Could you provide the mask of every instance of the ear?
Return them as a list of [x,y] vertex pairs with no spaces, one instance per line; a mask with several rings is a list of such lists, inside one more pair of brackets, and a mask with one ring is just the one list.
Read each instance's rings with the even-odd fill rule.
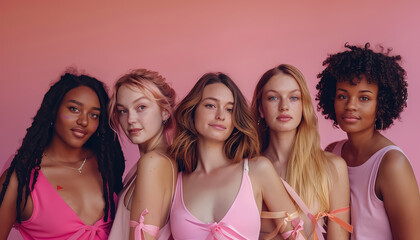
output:
[[163,111],[162,109],[162,120],[166,121],[167,120],[170,118],[170,114],[168,110],[164,109]]
[[260,105],[258,108],[259,114],[261,119],[264,119],[264,113]]

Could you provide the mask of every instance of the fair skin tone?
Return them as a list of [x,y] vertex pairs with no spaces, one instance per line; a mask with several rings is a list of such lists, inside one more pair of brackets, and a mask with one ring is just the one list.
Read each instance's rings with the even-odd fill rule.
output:
[[[198,139],[198,147],[199,157],[197,167],[192,173],[183,175],[183,197],[185,205],[191,214],[203,222],[220,222],[227,213],[234,201],[241,185],[243,170],[243,163],[234,163],[229,159],[227,159],[223,151],[223,147],[224,143],[231,133],[233,129],[233,125],[232,112],[235,105],[232,92],[224,84],[216,83],[205,86],[202,95],[202,99],[196,108],[194,123],[196,129],[199,134]],[[263,201],[267,205],[270,211],[287,211],[290,213],[297,211],[294,206],[269,160],[263,157],[249,161],[249,174],[252,184],[255,201],[260,212]],[[291,230],[290,222],[285,230]]]
[[[260,112],[260,117],[264,119],[270,129],[270,141],[268,146],[263,155],[271,160],[279,176],[285,179],[287,168],[294,144],[296,139],[297,129],[302,119],[302,95],[299,85],[292,76],[281,73],[272,77],[264,86],[262,92]],[[327,157],[331,160],[333,171],[329,170],[332,180],[332,184],[329,197],[330,205],[329,211],[349,206],[349,187],[347,175],[347,169],[344,160],[330,153],[325,153]],[[328,226],[327,239],[348,239],[349,235],[343,228],[334,222],[328,220]],[[269,232],[273,228],[272,224],[267,220],[263,220],[262,225],[262,232]],[[334,214],[344,221],[349,222],[349,212]],[[318,209],[310,209],[314,215],[321,210]]]
[[[141,157],[137,163],[137,173],[135,182],[131,186],[127,193],[134,191],[131,202],[131,207],[128,206],[129,194],[125,196],[124,203],[130,210],[130,219],[138,222],[141,214],[143,210],[148,209],[149,213],[143,217],[145,218],[144,224],[157,226],[161,228],[165,225],[172,196],[173,172],[177,172],[176,165],[173,161],[174,170],[172,170],[171,163],[167,158],[163,156],[169,146],[163,133],[163,126],[162,121],[169,119],[169,111],[161,109],[156,101],[151,99],[141,90],[135,87],[130,87],[126,85],[122,85],[117,92],[117,109],[120,126],[132,143],[138,144]],[[130,239],[134,239],[134,228],[130,228]],[[145,232],[145,239],[156,239]],[[162,201],[155,201],[160,198]]]
[[[377,107],[378,85],[373,83],[368,83],[363,75],[361,82],[356,85],[352,85],[348,82],[337,83],[335,102],[335,109],[337,121],[341,129],[347,133],[348,140],[343,147],[342,152],[342,156],[346,161],[348,166],[359,166],[366,162],[371,156],[379,150],[387,146],[395,144],[378,132],[375,128],[375,122]],[[393,239],[418,239],[418,233],[417,228],[420,221],[420,197],[417,183],[411,166],[407,158],[400,151],[392,150],[384,155],[381,162],[375,184],[375,191],[376,195],[384,204],[391,228]],[[326,150],[332,150],[337,143],[331,143]]]
[[[96,158],[89,150],[83,148],[84,143],[95,133],[99,122],[100,108],[99,100],[95,92],[91,89],[85,86],[81,86],[71,90],[65,95],[59,108],[56,120],[54,125],[55,131],[51,143],[44,151],[45,155],[42,160],[41,165],[42,174],[46,177],[51,186],[56,189],[59,196],[77,216],[81,221],[87,225],[92,225],[103,217],[103,210],[105,206],[102,190],[102,179],[97,165]],[[16,220],[16,205],[18,181],[15,173],[13,173],[3,202],[0,208],[0,239],[6,239],[12,225]],[[30,194],[25,208],[22,207],[22,221],[29,219],[33,211],[33,203]],[[81,166],[85,158],[87,159],[85,164],[79,173],[77,169]],[[7,175],[4,173],[0,181],[2,185]]]

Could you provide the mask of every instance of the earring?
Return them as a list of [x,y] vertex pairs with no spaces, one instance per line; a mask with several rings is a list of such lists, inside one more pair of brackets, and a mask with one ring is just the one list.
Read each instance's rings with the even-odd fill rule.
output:
[[166,124],[168,120],[167,118],[166,120],[162,120],[162,124],[165,125],[166,125]]

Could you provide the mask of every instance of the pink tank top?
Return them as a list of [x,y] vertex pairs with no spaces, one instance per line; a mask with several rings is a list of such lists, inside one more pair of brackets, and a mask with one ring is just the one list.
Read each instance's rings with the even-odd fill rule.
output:
[[[31,193],[33,204],[33,212],[31,217],[27,220],[22,222],[21,224],[15,223],[15,226],[19,231],[25,240],[39,239],[74,240],[100,240],[107,239],[113,221],[108,219],[108,222],[104,222],[103,218],[99,219],[94,225],[85,225],[75,213],[59,195],[40,170],[34,189]],[[117,201],[117,196],[114,194],[114,201]]]
[[260,230],[260,214],[254,198],[251,181],[248,175],[248,159],[244,160],[244,167],[241,185],[238,193],[233,203],[227,213],[219,222],[209,223],[203,223],[191,214],[185,206],[183,199],[182,178],[182,173],[178,173],[178,179],[175,191],[174,199],[170,215],[170,223],[172,235],[175,240],[209,239],[223,239],[254,240],[258,239]]
[[[378,170],[383,157],[389,150],[397,150],[403,153],[401,149],[394,145],[390,145],[381,149],[372,155],[366,162],[359,166],[353,167],[348,167],[348,172],[350,185],[351,201],[351,219],[353,227],[353,234],[351,235],[351,239],[356,240],[369,240],[371,239],[392,240],[392,234],[390,225],[383,202],[376,195],[375,190],[375,186]],[[341,156],[342,147],[347,140],[344,140],[337,143],[333,150],[334,154]]]

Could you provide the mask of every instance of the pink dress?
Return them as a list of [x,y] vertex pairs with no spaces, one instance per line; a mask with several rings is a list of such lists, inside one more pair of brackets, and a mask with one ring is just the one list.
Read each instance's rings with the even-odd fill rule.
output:
[[183,200],[182,177],[182,173],[178,173],[178,179],[175,191],[174,199],[170,215],[170,223],[172,235],[175,240],[212,239],[228,239],[243,240],[247,239],[254,240],[258,239],[260,230],[260,214],[254,198],[251,181],[248,175],[248,161],[244,159],[244,167],[241,185],[238,193],[233,203],[227,213],[219,222],[207,223],[202,222],[191,214],[186,207]]
[[[366,162],[359,166],[353,167],[348,167],[351,197],[351,218],[354,229],[351,239],[356,240],[366,240],[371,239],[392,240],[392,234],[390,225],[383,201],[376,196],[375,190],[375,186],[378,170],[383,157],[389,150],[396,150],[402,152],[402,150],[396,146],[390,145],[381,149],[372,155]],[[337,155],[341,156],[342,147],[347,140],[344,140],[337,143],[332,152]]]
[[[48,181],[40,169],[34,189],[31,193],[33,204],[33,212],[31,217],[27,220],[20,223],[22,224],[15,223],[15,226],[19,231],[25,240],[40,239],[73,240],[103,240],[107,239],[112,224],[112,220],[108,219],[108,222],[104,222],[103,218],[99,219],[94,225],[87,225],[81,221],[79,217],[75,213],[60,196],[52,185]],[[114,197],[114,201],[118,201],[116,195]]]

